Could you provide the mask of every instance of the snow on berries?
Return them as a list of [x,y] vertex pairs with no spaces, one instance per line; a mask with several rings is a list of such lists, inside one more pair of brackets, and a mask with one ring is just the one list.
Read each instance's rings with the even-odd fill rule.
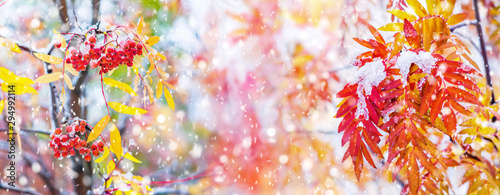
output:
[[[77,154],[81,155],[85,160],[89,162],[92,158],[92,156],[97,157],[100,153],[104,151],[104,143],[101,141],[95,141],[94,140],[92,144],[88,144],[86,140],[87,134],[86,128],[87,124],[84,120],[75,120],[69,124],[62,124],[58,129],[57,127],[51,135],[51,140],[48,145],[53,149],[55,158],[63,158],[73,156]],[[85,139],[80,138],[85,136]]]
[[125,65],[128,67],[133,67],[133,61],[135,56],[139,56],[143,54],[143,44],[127,37],[125,38],[116,34],[116,37],[107,36],[107,38],[99,40],[95,35],[91,34],[87,36],[85,41],[77,47],[69,47],[69,53],[65,59],[65,63],[71,64],[76,71],[85,71],[88,65],[93,69],[100,67],[100,74],[106,73],[116,68],[120,65]]

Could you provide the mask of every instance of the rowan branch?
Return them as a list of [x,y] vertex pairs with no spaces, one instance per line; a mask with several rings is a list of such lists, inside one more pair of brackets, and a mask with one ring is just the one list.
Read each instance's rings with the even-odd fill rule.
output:
[[477,23],[475,26],[478,33],[480,43],[481,53],[483,59],[486,75],[486,79],[487,83],[491,90],[491,104],[495,104],[495,97],[492,84],[492,80],[491,78],[489,65],[487,56],[485,43],[483,35],[481,21],[480,17],[478,4],[478,0],[473,0],[475,15]]

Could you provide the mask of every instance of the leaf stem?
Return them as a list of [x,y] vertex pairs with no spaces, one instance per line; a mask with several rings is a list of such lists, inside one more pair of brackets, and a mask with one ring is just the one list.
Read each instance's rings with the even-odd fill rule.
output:
[[111,117],[111,116],[108,104],[106,98],[104,91],[103,80],[103,75],[102,73],[100,74],[101,78],[100,81],[101,79],[101,83],[102,95],[103,95],[106,106],[108,113],[109,116]]

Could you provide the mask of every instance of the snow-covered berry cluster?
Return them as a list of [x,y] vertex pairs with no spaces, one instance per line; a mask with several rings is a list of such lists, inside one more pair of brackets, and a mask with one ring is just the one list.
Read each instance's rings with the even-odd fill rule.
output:
[[[78,134],[82,135],[86,135],[86,129],[87,123],[82,120],[76,120],[69,124],[64,124],[60,127],[55,129],[55,131],[50,135],[51,139],[49,146],[53,149],[55,158],[63,158],[73,156],[78,152],[86,161],[90,161],[92,157],[90,156],[92,155],[96,157],[102,152],[104,151],[104,143],[101,141],[94,141],[91,145],[85,140],[80,138]],[[65,130],[65,132],[62,131]]]
[[[88,65],[93,69],[100,67],[100,73],[103,74],[116,68],[120,65],[125,65],[129,67],[133,67],[133,61],[135,56],[139,56],[143,54],[143,45],[127,37],[128,38],[119,37],[113,40],[103,40],[99,42],[95,35],[91,34],[85,39],[84,44],[77,47],[69,47],[69,53],[65,59],[66,63],[71,64],[76,71],[80,71],[85,70]],[[57,42],[56,46],[61,46]]]

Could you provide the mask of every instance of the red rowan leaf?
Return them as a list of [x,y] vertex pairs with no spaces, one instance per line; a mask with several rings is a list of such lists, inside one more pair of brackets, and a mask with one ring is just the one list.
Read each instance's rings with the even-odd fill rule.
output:
[[466,88],[474,91],[480,93],[480,90],[476,83],[475,83],[466,77],[465,76],[453,73],[444,72],[443,75],[445,80],[450,83],[457,85],[462,85]]
[[353,161],[355,174],[358,181],[359,182],[361,175],[361,174],[363,167],[363,160],[362,153],[358,153],[354,158],[352,158],[353,156],[350,157],[354,160]]
[[370,45],[374,48],[374,51],[373,56],[376,57],[383,57],[387,56],[388,52],[387,48],[381,43],[380,43],[377,41],[370,39],[372,40],[369,40]]
[[368,110],[368,113],[370,120],[374,122],[374,123],[378,123],[379,119],[379,116],[372,103],[370,100],[366,100],[366,106]]
[[445,103],[446,107],[445,107],[448,111],[449,109],[449,114],[447,113],[443,113],[443,121],[445,124],[446,129],[448,133],[446,134],[450,135],[455,132],[457,123],[456,117],[455,113],[451,109],[450,103],[448,102]]
[[370,31],[374,37],[377,41],[383,44],[385,44],[385,41],[382,36],[378,31],[376,28],[369,24],[367,24],[367,26]]
[[414,156],[412,154],[408,163],[408,174],[407,172],[408,177],[409,187],[412,194],[416,195],[417,193],[421,182],[420,181],[420,174],[418,164]]
[[431,123],[434,124],[436,118],[441,111],[443,104],[446,98],[445,89],[441,89],[436,96],[436,99],[432,102],[431,106],[430,119]]
[[346,130],[343,135],[341,143],[343,147],[347,142],[349,142],[350,141],[352,137],[354,132],[356,131],[356,124],[354,123],[352,123]]
[[382,97],[380,101],[390,100],[391,99],[399,97],[403,94],[405,90],[403,89],[398,89],[391,91]]
[[364,139],[366,143],[375,154],[376,154],[381,158],[383,158],[382,152],[380,150],[378,146],[367,133],[368,132],[364,131],[362,133]]
[[368,48],[373,49],[373,48],[368,41],[357,38],[353,38],[356,42],[363,46]]
[[436,89],[438,84],[435,78],[433,77],[428,77],[423,87],[422,93],[423,97],[421,103],[421,105],[419,111],[420,116],[422,116],[426,113],[432,102],[433,102],[432,97],[437,95],[436,93]]
[[355,117],[355,112],[350,112],[346,114],[339,125],[338,130],[339,134],[340,133],[346,129],[353,121]]
[[416,47],[420,46],[420,40],[417,32],[411,23],[406,18],[404,21],[404,33],[405,37],[408,42],[412,47]]
[[483,105],[481,103],[476,96],[469,92],[464,90],[457,87],[452,86],[447,88],[446,89],[447,92],[451,99],[452,98],[462,101],[481,106]]
[[363,155],[368,162],[372,167],[377,168],[374,163],[370,153],[368,151],[365,145],[363,144],[361,144],[361,147]]
[[396,88],[402,85],[401,79],[400,81],[399,79],[394,81],[393,81],[382,87],[382,91],[388,91]]
[[347,84],[341,91],[336,94],[337,98],[343,98],[354,95],[355,94],[357,90],[358,84]]
[[462,114],[470,117],[474,117],[474,114],[461,105],[454,99],[448,99],[449,102],[451,106],[452,107],[457,111]]
[[[346,98],[346,101],[342,104],[338,110],[336,116],[335,114],[335,118],[341,117],[345,115],[348,112],[354,108],[356,108],[357,100],[358,99],[354,96],[353,96]],[[360,97],[363,98],[365,97]]]

